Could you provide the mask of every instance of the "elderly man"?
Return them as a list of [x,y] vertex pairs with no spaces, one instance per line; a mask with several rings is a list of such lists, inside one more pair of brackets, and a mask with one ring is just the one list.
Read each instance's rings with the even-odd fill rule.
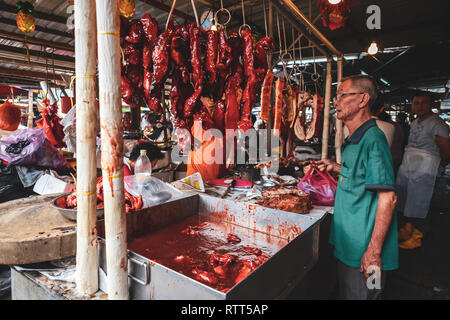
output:
[[409,139],[397,177],[398,205],[397,207],[398,211],[403,213],[407,221],[406,225],[400,229],[399,235],[399,239],[404,241],[398,246],[404,249],[414,249],[421,246],[422,237],[427,230],[426,220],[434,188],[435,181],[440,165],[444,167],[449,163],[450,157],[450,143],[449,134],[450,130],[447,124],[436,114],[432,113],[432,98],[427,92],[417,92],[412,99],[412,112],[417,115],[417,119],[411,124]]
[[342,166],[325,158],[319,162],[319,169],[338,172],[339,180],[336,193],[334,213],[329,242],[334,245],[334,254],[337,259],[339,290],[342,299],[379,299],[386,280],[385,271],[398,269],[397,219],[393,214],[396,202],[395,181],[390,151],[385,135],[376,125],[376,120],[371,117],[370,108],[377,97],[376,85],[371,77],[363,75],[357,75],[344,78],[338,88],[334,102],[338,119],[342,120],[348,128],[349,134],[342,147]]

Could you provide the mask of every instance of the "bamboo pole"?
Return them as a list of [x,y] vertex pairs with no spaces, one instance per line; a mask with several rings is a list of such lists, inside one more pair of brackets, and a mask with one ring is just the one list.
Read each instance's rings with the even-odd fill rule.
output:
[[[273,118],[272,113],[272,102],[270,105],[269,120],[267,124],[266,123],[267,145],[267,156],[271,155],[272,151],[271,149],[272,141],[271,143],[272,137],[272,122]],[[273,6],[271,1],[269,1],[268,24],[268,29],[269,35],[273,40]],[[273,68],[272,63],[273,57],[272,53],[268,55],[268,65],[271,70]]]
[[96,222],[97,218],[96,211],[96,162],[95,158],[96,152],[96,124],[98,120],[98,113],[96,103],[95,76],[96,70],[96,29],[95,0],[75,0],[75,56],[76,78],[76,95],[77,99],[76,108],[77,119],[76,123],[77,161],[77,242],[76,267],[76,289],[81,294],[92,294],[98,290],[98,258]]
[[[341,149],[343,141],[343,125],[342,120],[340,120],[336,118],[336,129],[335,144],[336,162],[341,164],[342,160],[342,156]],[[342,79],[343,67],[343,56],[339,56],[338,58],[337,67],[337,79],[338,87],[340,84]]]
[[29,128],[33,128],[33,121],[34,117],[33,106],[33,92],[34,91],[30,90],[28,92],[28,116],[27,127]]
[[101,160],[104,191],[104,203],[107,273],[108,300],[129,299],[128,283],[126,231],[126,222],[124,204],[123,157],[123,137],[121,95],[121,82],[120,65],[121,57],[119,31],[119,21],[118,0],[96,0],[99,73],[100,116],[101,136]]
[[322,153],[321,158],[324,159],[328,157],[328,151],[329,129],[329,124],[330,108],[331,88],[332,78],[331,74],[332,64],[332,58],[327,58],[326,81],[325,93],[324,104],[324,121],[323,125],[322,146]]

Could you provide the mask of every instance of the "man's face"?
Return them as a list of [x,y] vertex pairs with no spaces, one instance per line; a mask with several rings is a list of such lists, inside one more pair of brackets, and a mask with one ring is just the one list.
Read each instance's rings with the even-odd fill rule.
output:
[[344,121],[344,122],[352,119],[365,105],[362,98],[364,94],[358,93],[362,90],[352,87],[352,80],[348,80],[341,83],[338,88],[336,100],[334,102],[336,109],[337,115],[336,113],[337,119]]
[[417,96],[413,98],[412,103],[412,112],[419,116],[419,117],[427,114],[431,112],[431,107],[432,107],[430,98],[427,96]]

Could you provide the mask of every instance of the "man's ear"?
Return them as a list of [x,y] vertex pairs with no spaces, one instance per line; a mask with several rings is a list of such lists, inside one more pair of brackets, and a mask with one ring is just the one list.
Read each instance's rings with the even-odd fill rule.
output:
[[368,105],[370,99],[370,95],[367,93],[363,93],[360,104],[361,106],[361,108],[363,108]]

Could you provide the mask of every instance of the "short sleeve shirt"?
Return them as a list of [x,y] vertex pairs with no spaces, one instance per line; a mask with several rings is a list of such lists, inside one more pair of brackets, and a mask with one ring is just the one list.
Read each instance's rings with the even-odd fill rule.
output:
[[[370,119],[363,124],[349,137],[345,139],[342,149],[342,164],[336,193],[334,213],[330,236],[330,243],[334,245],[334,255],[342,262],[351,267],[360,268],[361,259],[367,248],[370,241],[375,223],[375,219],[378,200],[377,190],[395,191],[395,181],[390,150],[384,133],[377,127],[375,119]],[[392,270],[398,268],[398,254],[397,221],[395,213],[385,239],[381,256],[383,270]]]
[[443,119],[440,118],[437,114],[433,114],[421,122],[419,122],[417,118],[411,125],[409,138],[407,147],[417,148],[430,153],[437,156],[440,156],[439,148],[438,147],[434,140],[435,136],[439,136],[449,138],[450,129]]

